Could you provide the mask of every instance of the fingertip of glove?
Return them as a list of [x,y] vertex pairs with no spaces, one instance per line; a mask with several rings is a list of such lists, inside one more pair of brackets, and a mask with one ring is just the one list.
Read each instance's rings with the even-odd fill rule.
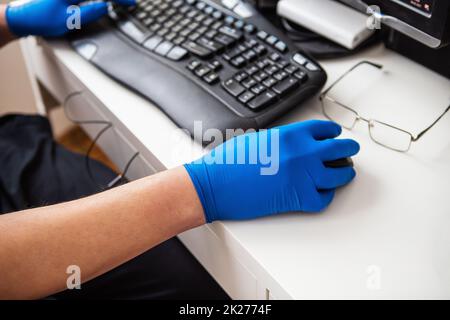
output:
[[356,141],[352,139],[348,139],[348,142],[351,147],[352,152],[353,150],[354,155],[358,154],[360,152],[361,148],[360,144]]

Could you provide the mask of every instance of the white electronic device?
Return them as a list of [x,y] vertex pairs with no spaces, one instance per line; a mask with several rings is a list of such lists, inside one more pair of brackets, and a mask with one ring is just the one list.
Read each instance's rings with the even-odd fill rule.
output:
[[368,28],[367,23],[368,17],[365,15],[334,0],[280,0],[277,9],[279,15],[320,35],[349,49],[354,49],[373,34],[374,30]]

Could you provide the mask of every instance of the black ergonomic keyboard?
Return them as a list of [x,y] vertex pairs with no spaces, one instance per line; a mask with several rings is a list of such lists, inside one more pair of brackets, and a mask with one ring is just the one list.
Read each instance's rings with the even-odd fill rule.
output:
[[319,91],[326,81],[326,74],[316,61],[296,48],[283,33],[272,25],[250,5],[243,1],[233,0],[137,0],[137,6],[132,8],[111,7],[109,20],[71,36],[71,42],[78,52],[109,75],[153,102],[181,127],[187,129],[193,134],[194,122],[201,121],[203,130],[215,127],[223,132],[227,129],[260,129]]

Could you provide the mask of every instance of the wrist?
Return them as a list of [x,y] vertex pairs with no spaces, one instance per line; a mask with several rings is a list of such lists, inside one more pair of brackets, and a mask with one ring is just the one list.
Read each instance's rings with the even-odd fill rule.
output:
[[187,164],[184,166],[185,170],[189,175],[190,180],[195,190],[200,203],[201,203],[206,222],[211,224],[215,219],[216,221],[214,213],[216,211],[214,203],[209,195],[213,194],[213,191],[209,189],[211,187],[209,183],[202,181],[202,177],[208,177],[207,167],[202,163],[198,164]]
[[171,170],[174,177],[176,187],[174,189],[174,204],[178,207],[174,209],[179,211],[180,218],[186,230],[192,229],[205,224],[206,220],[202,204],[195,187],[188,173],[183,166],[178,168]]

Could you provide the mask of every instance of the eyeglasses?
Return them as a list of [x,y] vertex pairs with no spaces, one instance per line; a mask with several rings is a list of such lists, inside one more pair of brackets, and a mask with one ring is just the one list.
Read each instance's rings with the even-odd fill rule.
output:
[[450,106],[428,127],[416,136],[409,132],[381,121],[365,118],[359,115],[354,109],[339,102],[332,98],[328,94],[335,86],[354,70],[363,64],[367,64],[381,70],[384,66],[367,61],[362,61],[353,67],[345,73],[319,96],[322,106],[322,110],[325,116],[331,120],[336,122],[348,130],[352,130],[358,121],[362,120],[368,124],[369,133],[372,140],[376,143],[392,150],[401,152],[405,152],[409,151],[412,143],[417,141],[426,133],[450,110]]

